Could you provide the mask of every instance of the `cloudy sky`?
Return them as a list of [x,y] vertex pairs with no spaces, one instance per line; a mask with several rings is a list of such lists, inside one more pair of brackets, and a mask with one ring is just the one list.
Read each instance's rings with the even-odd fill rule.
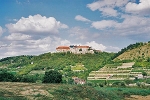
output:
[[55,47],[62,45],[88,45],[93,47],[91,48],[98,49],[103,51],[112,52],[117,52],[121,49],[131,44],[138,42],[145,42],[150,41],[150,0],[0,0],[0,58],[11,56],[24,55],[37,55],[48,52],[55,52]]

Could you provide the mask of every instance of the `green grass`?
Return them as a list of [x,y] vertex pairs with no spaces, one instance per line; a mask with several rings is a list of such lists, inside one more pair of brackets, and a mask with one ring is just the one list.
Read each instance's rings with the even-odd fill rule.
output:
[[91,87],[79,85],[67,85],[69,86],[65,85],[67,86],[61,86],[56,89],[52,92],[50,93],[55,96],[54,100],[104,100],[108,97],[103,97],[103,94],[100,94],[98,91]]
[[77,64],[76,66],[72,66],[71,69],[72,70],[87,70],[84,66],[80,64],[81,65]]
[[10,97],[0,97],[0,100],[29,100],[25,98],[26,97],[18,96],[14,96]]
[[97,83],[105,83],[103,82],[107,81],[107,83],[111,84],[112,83],[120,81],[121,82],[123,80],[89,80],[86,82],[91,82],[96,84]]
[[117,67],[122,65],[122,63],[115,63],[113,64],[109,64],[105,65],[105,67],[110,68],[117,68]]
[[25,97],[21,96],[14,95],[14,93],[9,91],[5,89],[0,89],[0,100],[27,100]]
[[100,87],[102,88],[99,87],[94,88],[100,92],[106,93],[105,94],[105,96],[108,96],[108,99],[113,100],[121,100],[125,97],[129,97],[131,95],[140,95],[145,96],[150,95],[150,89],[135,88],[124,88],[110,87],[102,87],[104,88]]
[[126,97],[128,97],[131,95],[141,95],[143,96],[150,95],[150,87],[145,89],[141,88],[134,88],[110,87],[93,87],[85,85],[77,85],[59,84],[52,84],[30,83],[22,83],[4,82],[0,82],[1,87],[0,88],[0,100],[39,100],[78,100],[122,100]]
[[45,73],[45,71],[41,70],[33,70],[28,74],[40,74],[44,75]]
[[32,70],[35,66],[33,63],[31,66],[31,64],[27,66],[22,68],[19,72],[19,76],[20,75],[28,74],[31,70],[32,72]]

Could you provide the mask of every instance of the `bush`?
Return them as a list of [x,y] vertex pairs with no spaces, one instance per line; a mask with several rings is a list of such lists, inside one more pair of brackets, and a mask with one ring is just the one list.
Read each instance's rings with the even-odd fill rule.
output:
[[150,84],[150,79],[147,79],[146,82],[148,84]]
[[13,74],[6,72],[8,71],[3,71],[1,72],[0,73],[0,81],[11,82],[15,80],[15,78]]
[[112,86],[117,87],[125,87],[126,86],[125,82],[121,81],[122,82],[118,81],[113,83],[112,82]]
[[135,82],[132,80],[126,79],[128,80],[124,80],[127,85],[132,84]]
[[32,75],[25,75],[23,76],[22,76],[20,81],[23,82],[28,82],[35,83],[36,81],[36,77]]
[[43,81],[43,83],[61,83],[62,81],[62,75],[58,72],[54,70],[49,70],[51,71],[45,72],[45,73]]
[[91,87],[82,85],[65,85],[61,86],[57,88],[53,91],[51,93],[55,98],[55,100],[105,100],[107,99],[103,99],[103,94],[99,94],[99,91],[98,91]]

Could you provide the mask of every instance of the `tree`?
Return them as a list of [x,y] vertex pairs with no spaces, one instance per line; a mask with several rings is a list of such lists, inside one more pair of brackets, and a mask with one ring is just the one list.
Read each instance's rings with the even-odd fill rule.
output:
[[0,81],[10,82],[15,80],[15,78],[13,74],[6,72],[8,71],[2,70],[0,73]]
[[144,71],[142,71],[142,75],[145,76],[147,76],[147,73]]
[[54,70],[51,70],[47,72],[46,71],[43,79],[43,83],[58,83],[62,82],[62,75],[58,72]]

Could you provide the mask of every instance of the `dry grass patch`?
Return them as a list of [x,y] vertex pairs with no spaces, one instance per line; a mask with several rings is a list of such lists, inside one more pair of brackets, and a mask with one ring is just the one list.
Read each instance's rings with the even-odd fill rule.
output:
[[33,83],[35,84],[31,83],[24,83],[8,82],[0,82],[0,96],[5,97],[12,97],[16,96],[21,97],[25,97],[25,98],[30,100],[33,99],[40,99],[38,100],[46,98],[52,98],[53,96],[54,95],[50,94],[48,90],[50,89],[54,89],[58,87],[60,85],[58,84],[39,84]]

